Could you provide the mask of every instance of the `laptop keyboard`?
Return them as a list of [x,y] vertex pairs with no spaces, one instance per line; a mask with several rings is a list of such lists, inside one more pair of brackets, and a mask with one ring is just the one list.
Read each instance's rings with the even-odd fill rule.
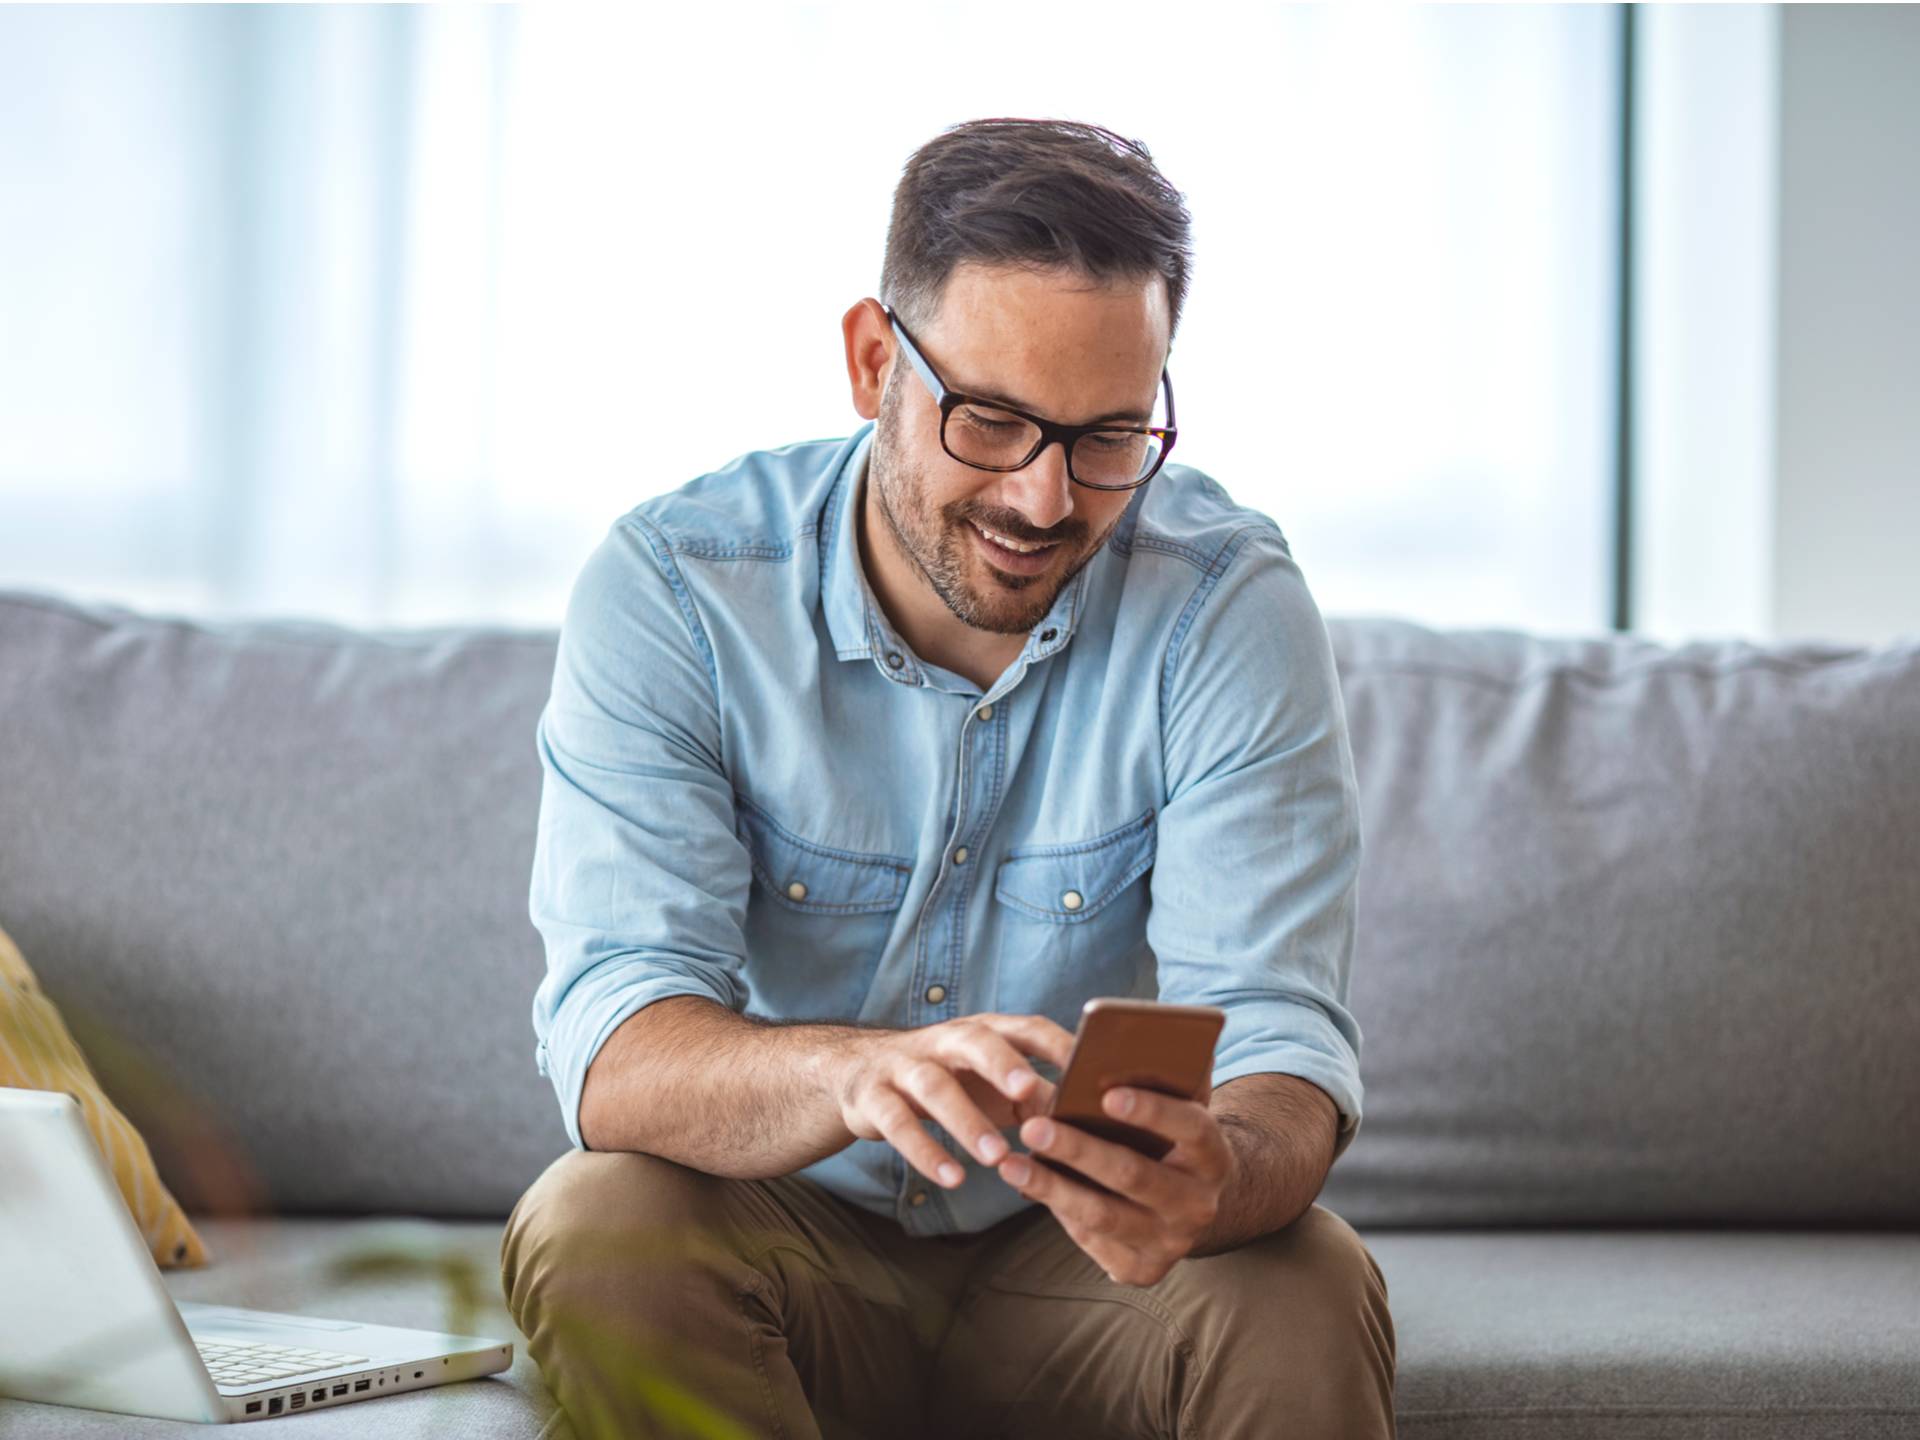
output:
[[201,1340],[196,1338],[195,1342],[215,1383],[227,1385],[246,1385],[283,1379],[365,1362],[370,1357],[338,1352],[271,1345],[255,1342]]

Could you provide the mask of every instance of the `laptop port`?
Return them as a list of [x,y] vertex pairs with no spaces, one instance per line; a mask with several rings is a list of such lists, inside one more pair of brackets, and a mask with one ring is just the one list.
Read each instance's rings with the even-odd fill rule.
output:
[[311,1393],[311,1399],[316,1402],[324,1400],[327,1392],[324,1386],[314,1389]]
[[420,1370],[416,1370],[414,1373],[414,1378],[421,1378],[424,1372]]
[[289,1403],[290,1409],[297,1410],[303,1407],[306,1401],[306,1396],[304,1392],[295,1392],[290,1396]]
[[371,1379],[361,1379],[354,1384],[353,1388],[356,1393],[368,1391],[371,1387]]
[[346,1394],[349,1387],[345,1382],[332,1387],[331,1393],[334,1397]]
[[268,1403],[268,1413],[271,1415],[277,1415],[281,1413],[283,1406],[283,1400],[279,1397],[272,1397]]
[[262,1402],[258,1401],[253,1401],[246,1405],[246,1413],[251,1414],[259,1413],[262,1409]]

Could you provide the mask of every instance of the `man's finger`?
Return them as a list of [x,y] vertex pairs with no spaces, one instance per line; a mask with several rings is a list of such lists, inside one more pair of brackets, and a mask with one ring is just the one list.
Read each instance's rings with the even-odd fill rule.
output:
[[906,1101],[898,1095],[889,1092],[872,1100],[868,1111],[881,1136],[926,1178],[946,1188],[953,1188],[964,1180],[964,1171],[955,1159],[932,1138]]
[[1126,1146],[1091,1135],[1073,1126],[1043,1116],[1023,1122],[1020,1137],[1036,1154],[1068,1166],[1149,1211],[1162,1215],[1193,1200],[1192,1189],[1200,1184],[1198,1178],[1155,1161]]
[[1007,1144],[992,1121],[967,1094],[958,1080],[936,1060],[923,1058],[907,1066],[896,1078],[897,1085],[984,1164],[993,1165],[1007,1153]]
[[964,1064],[1010,1099],[1017,1102],[1029,1097],[1044,1080],[1021,1053],[998,1032],[986,1025],[951,1030],[944,1036],[943,1057]]
[[1114,1118],[1176,1142],[1174,1149],[1159,1162],[1165,1167],[1213,1184],[1225,1179],[1233,1160],[1212,1112],[1197,1101],[1187,1101],[1153,1091],[1129,1087],[1113,1087],[1102,1095],[1102,1109]]
[[1147,1089],[1114,1086],[1103,1093],[1101,1104],[1105,1113],[1132,1126],[1163,1136],[1178,1145],[1199,1146],[1210,1139],[1216,1127],[1207,1108],[1195,1100],[1185,1100]]
[[1155,1238],[1155,1214],[1123,1196],[1098,1192],[1077,1178],[1047,1168],[1030,1157],[1014,1155],[1002,1163],[998,1172],[1025,1196],[1047,1205],[1073,1242],[1116,1283],[1145,1287],[1157,1283],[1180,1256],[1165,1250]]
[[[1141,1227],[1150,1217],[1136,1205],[1119,1195],[1102,1195],[1088,1186],[1036,1162],[1033,1158],[1016,1154],[1008,1157],[996,1168],[1003,1179],[1026,1197],[1047,1205],[1084,1250],[1099,1236],[1123,1249],[1127,1247],[1127,1236],[1142,1233]],[[1111,1256],[1093,1255],[1105,1267],[1111,1263]]]
[[1061,1067],[1065,1067],[1073,1046],[1073,1035],[1051,1019],[1042,1015],[1008,1014],[989,1014],[978,1017],[1020,1044],[1028,1054],[1038,1055]]
[[1058,1087],[1052,1082],[1042,1078],[1038,1087],[1029,1095],[1023,1098],[1015,1107],[1018,1120],[1023,1121],[1034,1116],[1050,1114]]

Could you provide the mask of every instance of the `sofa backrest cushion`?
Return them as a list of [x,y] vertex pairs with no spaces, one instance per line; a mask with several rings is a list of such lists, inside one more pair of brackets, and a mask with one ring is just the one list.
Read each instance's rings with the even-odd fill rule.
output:
[[[1433,631],[1395,620],[1330,619],[1352,734],[1365,837],[1351,1003],[1362,1028],[1363,1123],[1321,1199],[1360,1225],[1920,1222],[1920,645],[1694,644]],[[529,1008],[545,962],[526,904],[541,781],[533,731],[551,682],[555,634],[490,628],[370,632],[312,622],[190,623],[30,592],[0,595],[0,912],[189,1211],[257,1200],[282,1211],[502,1215],[567,1142],[550,1085],[535,1070]]]
[[86,1046],[108,1091],[148,1138],[163,1176],[192,1213],[264,1204],[282,1212],[502,1215],[567,1143],[551,1087],[534,1068],[530,1006],[545,960],[526,908],[541,780],[533,732],[550,684],[556,642],[552,633],[466,630],[371,633],[307,622],[192,624],[14,591],[0,596],[0,913]]
[[1502,632],[1440,633],[1397,621],[1331,620],[1362,796],[1363,859],[1350,1001],[1362,1029],[1363,1123],[1321,1198],[1356,1225],[1920,1223],[1920,643],[1865,649],[1807,643],[1658,645],[1633,638],[1557,639]]

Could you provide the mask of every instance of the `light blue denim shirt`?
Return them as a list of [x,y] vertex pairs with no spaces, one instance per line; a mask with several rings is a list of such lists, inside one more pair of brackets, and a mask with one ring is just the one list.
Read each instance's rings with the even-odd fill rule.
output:
[[[1361,1117],[1360,1030],[1347,1007],[1360,847],[1358,800],[1344,712],[1324,623],[1279,528],[1195,468],[1170,463],[1132,497],[1120,521],[989,690],[920,656],[892,629],[863,576],[856,531],[873,425],[850,436],[748,454],[622,515],[583,566],[564,614],[553,686],[535,735],[544,777],[529,905],[550,967],[532,1002],[537,1067],[552,1080],[574,1145],[584,1075],[603,1042],[629,1015],[665,996],[695,994],[756,1015],[915,1027],[982,1011],[1046,1014],[1071,1031],[1090,996],[1139,996],[1224,1008],[1213,1084],[1260,1071],[1299,1075],[1327,1092],[1342,1115],[1336,1156],[1350,1145]],[[951,1192],[926,1181],[885,1142],[860,1140],[801,1171],[837,1195],[923,1234],[981,1230],[1030,1203],[936,1126],[967,1178]]]

